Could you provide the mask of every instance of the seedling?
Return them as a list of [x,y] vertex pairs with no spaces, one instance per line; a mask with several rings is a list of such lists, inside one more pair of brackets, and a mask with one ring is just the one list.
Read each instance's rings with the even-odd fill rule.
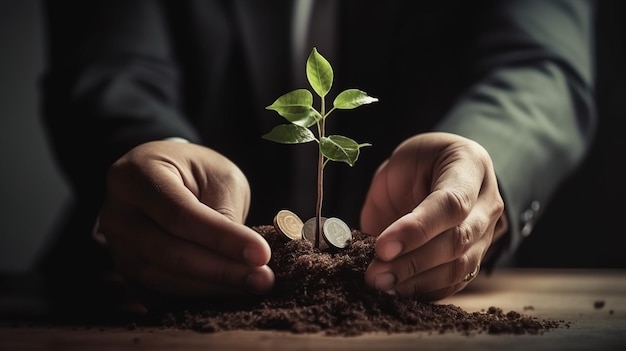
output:
[[[326,135],[325,122],[332,112],[338,109],[353,109],[362,105],[377,102],[377,98],[369,96],[365,92],[358,89],[348,89],[343,91],[335,97],[332,108],[326,111],[326,97],[331,89],[334,77],[331,65],[314,47],[308,57],[306,64],[306,75],[309,83],[315,92],[321,99],[319,111],[313,107],[313,95],[308,89],[296,89],[281,96],[265,109],[277,111],[276,112],[290,123],[276,126],[268,133],[263,135],[263,139],[285,144],[299,144],[315,141],[318,145],[317,190],[316,215],[315,247],[319,247],[320,240],[323,194],[323,171],[329,161],[337,161],[344,162],[353,167],[358,158],[362,147],[372,146],[368,143],[358,143],[352,139],[339,135]],[[315,130],[316,134],[311,130]]]

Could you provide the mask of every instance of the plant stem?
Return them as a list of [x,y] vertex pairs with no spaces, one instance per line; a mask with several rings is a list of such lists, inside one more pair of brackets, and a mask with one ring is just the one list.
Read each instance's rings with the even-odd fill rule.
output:
[[[318,171],[317,178],[318,178],[317,187],[316,219],[315,247],[320,248],[321,230],[322,232],[321,223],[322,212],[323,192],[323,179],[324,157],[321,150],[321,145],[319,145],[318,158]],[[321,103],[321,119],[319,123],[319,128],[318,132],[320,141],[325,135],[325,100],[322,96]]]
[[315,243],[315,247],[320,247],[321,227],[321,212],[323,197],[323,156],[320,151],[318,158],[318,177],[317,192],[316,215],[316,228]]

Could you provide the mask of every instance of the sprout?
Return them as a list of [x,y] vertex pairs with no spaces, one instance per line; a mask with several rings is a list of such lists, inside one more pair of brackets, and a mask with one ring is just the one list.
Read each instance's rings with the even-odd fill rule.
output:
[[[326,119],[337,109],[353,109],[362,105],[377,102],[377,99],[358,89],[348,89],[338,94],[333,102],[333,106],[326,112],[325,98],[331,89],[334,77],[331,65],[314,47],[307,60],[306,67],[307,80],[315,92],[322,99],[319,111],[313,107],[313,95],[308,89],[296,89],[281,96],[265,109],[275,111],[290,123],[276,126],[268,133],[263,135],[263,139],[285,144],[299,144],[315,141],[318,145],[318,160],[315,247],[319,247],[321,227],[321,213],[323,197],[323,171],[328,161],[341,161],[353,167],[359,156],[361,148],[372,145],[368,143],[358,143],[352,139],[341,135],[326,135],[325,126]],[[311,129],[316,130],[315,134]]]

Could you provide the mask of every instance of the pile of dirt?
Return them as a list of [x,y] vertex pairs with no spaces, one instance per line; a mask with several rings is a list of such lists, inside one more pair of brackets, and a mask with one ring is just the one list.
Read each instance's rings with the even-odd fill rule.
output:
[[253,228],[266,238],[272,249],[272,258],[269,264],[276,274],[276,286],[269,295],[232,299],[223,299],[189,303],[176,309],[160,314],[159,320],[162,326],[201,332],[215,332],[233,330],[264,330],[287,331],[295,333],[321,333],[339,336],[355,336],[370,332],[397,333],[421,332],[436,333],[455,332],[470,335],[479,333],[502,334],[537,334],[566,325],[564,321],[543,320],[513,311],[505,312],[500,308],[492,307],[480,312],[468,312],[455,305],[423,302],[380,292],[367,286],[363,278],[365,269],[374,257],[374,238],[355,230],[351,231],[353,239],[345,249],[330,251],[322,251],[313,247],[312,243],[306,240],[289,240],[278,234],[273,226],[259,226]]

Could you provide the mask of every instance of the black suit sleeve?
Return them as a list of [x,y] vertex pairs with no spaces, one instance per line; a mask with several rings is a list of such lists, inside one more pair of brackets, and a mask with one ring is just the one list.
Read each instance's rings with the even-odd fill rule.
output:
[[512,253],[523,238],[531,233],[533,225],[539,217],[559,184],[578,167],[589,149],[596,130],[596,116],[593,93],[594,77],[594,2],[582,0],[507,0],[494,2],[495,6],[482,20],[480,34],[475,39],[470,69],[476,81],[456,103],[453,109],[438,126],[439,130],[456,133],[477,141],[486,148],[493,160],[504,200],[510,231],[503,242]]
[[174,137],[196,140],[197,135],[180,113],[180,74],[166,25],[166,14],[159,1],[52,1],[44,2],[47,54],[47,67],[41,82],[43,119],[60,166],[80,198],[92,200],[101,196],[106,172],[110,164],[131,148],[146,141]]

